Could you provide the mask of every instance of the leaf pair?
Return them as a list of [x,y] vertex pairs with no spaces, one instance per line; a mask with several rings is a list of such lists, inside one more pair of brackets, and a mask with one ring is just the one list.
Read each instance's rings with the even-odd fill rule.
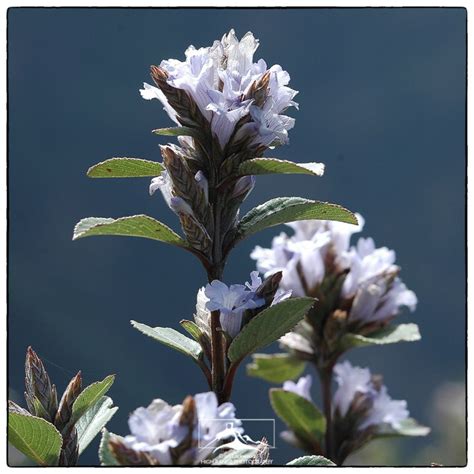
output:
[[[263,229],[288,222],[305,219],[316,219],[335,220],[348,223],[357,224],[357,220],[353,213],[338,205],[292,197],[293,198],[276,198],[256,207],[243,217],[238,225],[233,245],[239,241]],[[170,228],[162,223],[150,217],[143,215],[137,215],[117,219],[107,218],[87,218],[80,221],[74,229],[73,239],[101,235],[131,236],[147,238],[178,246],[190,250],[190,245]],[[90,168],[87,173],[89,177],[100,178],[149,177],[159,175],[164,169],[163,165],[157,162],[133,158],[112,158]],[[238,176],[275,173],[293,173],[321,175],[324,169],[322,164],[314,163],[298,164],[288,161],[271,158],[256,158],[242,163],[238,171]],[[176,134],[187,134],[180,129],[160,129],[161,134],[171,135]]]
[[[311,298],[294,298],[279,303],[264,310],[248,322],[230,344],[227,355],[231,363],[237,364],[244,358],[257,350],[267,346],[292,329],[304,316],[314,304],[315,300]],[[185,336],[172,328],[157,327],[153,328],[141,323],[132,320],[132,325],[142,333],[190,357],[200,365],[202,365],[204,352],[200,344],[194,340]],[[183,321],[183,326],[195,336],[199,340],[195,325],[189,321]]]

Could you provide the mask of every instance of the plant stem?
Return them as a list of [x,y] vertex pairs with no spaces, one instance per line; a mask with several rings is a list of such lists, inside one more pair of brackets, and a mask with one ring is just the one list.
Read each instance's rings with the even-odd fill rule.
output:
[[225,378],[225,368],[222,338],[222,333],[220,323],[220,311],[211,311],[211,351],[212,373],[212,388],[217,397],[219,404],[222,403],[224,378]]
[[320,375],[322,395],[323,405],[323,409],[326,420],[325,447],[325,455],[328,459],[332,459],[333,455],[333,437],[332,414],[332,408],[331,403],[332,395],[331,391],[332,375],[332,366],[323,368],[319,371]]

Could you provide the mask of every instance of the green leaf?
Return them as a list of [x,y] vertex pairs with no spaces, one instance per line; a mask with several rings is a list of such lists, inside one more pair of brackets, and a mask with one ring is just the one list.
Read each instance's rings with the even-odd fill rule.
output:
[[310,456],[305,456],[297,458],[287,463],[287,465],[292,466],[336,466],[336,464],[331,461],[323,456],[309,455]]
[[99,458],[102,466],[116,466],[120,465],[113,455],[109,448],[109,441],[111,436],[118,436],[109,432],[104,428],[102,431],[102,436],[99,447]]
[[90,385],[83,390],[75,401],[72,408],[72,418],[75,423],[89,408],[105,395],[114,382],[116,376],[110,375],[101,381],[97,382]]
[[239,223],[237,230],[238,232],[237,240],[245,238],[266,228],[293,221],[316,219],[338,221],[353,224],[357,224],[357,219],[353,213],[338,205],[316,201],[295,197],[283,197],[273,199],[254,208],[245,215]]
[[75,227],[73,236],[73,240],[85,237],[107,235],[124,236],[141,237],[156,240],[186,248],[188,247],[187,243],[177,234],[164,224],[146,215],[137,215],[117,219],[109,218],[97,218],[93,217],[82,219]]
[[199,341],[202,335],[202,332],[198,325],[192,321],[186,320],[181,320],[180,323],[183,328],[197,341]]
[[83,414],[75,424],[78,436],[79,454],[81,454],[84,450],[101,430],[102,430],[118,409],[118,407],[112,407],[113,403],[112,399],[106,396],[103,396]]
[[228,356],[231,362],[237,362],[241,360],[246,356],[270,344],[291,330],[304,316],[315,303],[314,298],[294,298],[283,301],[262,311],[248,322],[234,339],[231,344],[228,351]]
[[270,398],[271,404],[275,412],[297,436],[312,445],[315,441],[319,442],[323,439],[326,428],[326,421],[324,416],[314,404],[297,394],[292,392],[281,389],[270,389]]
[[281,160],[274,158],[256,158],[243,162],[239,167],[239,175],[252,175],[275,174],[305,174],[318,176],[322,176],[324,173],[324,164],[311,162],[309,163],[297,163],[285,160]]
[[191,128],[187,127],[172,127],[168,128],[163,128],[152,130],[152,134],[153,133],[157,135],[170,136],[195,136],[197,132],[197,131]]
[[135,158],[125,158],[112,158],[94,165],[88,169],[87,176],[91,178],[118,178],[141,177],[154,177],[159,176],[164,169],[163,165],[157,162]]
[[417,421],[412,418],[408,418],[400,422],[400,428],[394,428],[388,424],[382,424],[377,427],[377,431],[374,437],[384,437],[407,436],[425,436],[429,434],[430,428],[418,424]]
[[362,347],[372,345],[381,345],[402,342],[413,342],[421,339],[421,337],[418,326],[413,323],[390,326],[377,331],[369,335],[365,336],[349,333],[344,336],[341,342],[343,349],[345,350],[356,347]]
[[305,367],[305,362],[297,359],[291,355],[286,353],[282,353],[278,354],[254,354],[252,363],[247,365],[247,375],[260,378],[269,382],[281,384],[285,381],[295,379],[301,375]]
[[26,456],[39,464],[43,466],[56,466],[58,461],[62,444],[62,438],[58,430],[50,423],[40,418],[30,415],[25,415],[11,411],[8,415],[8,441]]
[[163,344],[191,357],[197,361],[201,359],[203,354],[201,346],[195,341],[185,336],[172,328],[167,328],[157,327],[153,328],[141,323],[135,321],[131,321],[132,326],[144,334],[155,339]]

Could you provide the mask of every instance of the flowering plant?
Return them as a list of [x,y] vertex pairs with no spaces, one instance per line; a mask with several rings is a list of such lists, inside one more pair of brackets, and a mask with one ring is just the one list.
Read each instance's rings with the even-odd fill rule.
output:
[[[208,384],[209,392],[186,397],[181,405],[172,406],[158,398],[146,408],[138,408],[129,418],[130,435],[121,437],[104,430],[99,455],[103,465],[173,465],[267,463],[269,454],[267,440],[253,441],[245,434],[230,399],[236,371],[246,357],[278,340],[289,353],[272,356],[255,355],[250,374],[281,382],[300,375],[306,361],[315,363],[326,391],[324,416],[312,403],[310,392],[311,379],[306,377],[271,391],[271,401],[278,415],[290,426],[284,438],[314,455],[296,460],[289,464],[334,464],[322,455],[339,463],[383,422],[396,429],[406,418],[406,408],[390,400],[384,388],[368,377],[354,387],[346,381],[347,365],[335,365],[340,354],[356,345],[418,339],[415,325],[387,327],[400,306],[414,307],[417,299],[399,280],[391,251],[376,248],[371,240],[361,240],[356,248],[348,248],[350,234],[362,227],[363,220],[342,206],[298,197],[277,197],[257,206],[241,218],[239,208],[256,185],[256,176],[275,173],[323,176],[323,163],[298,163],[264,156],[265,152],[289,143],[288,133],[296,123],[285,111],[299,105],[293,100],[298,92],[289,87],[290,75],[278,65],[268,66],[263,59],[253,62],[258,42],[251,32],[238,39],[233,30],[207,48],[188,47],[184,60],[170,59],[150,68],[154,86],[145,82],[139,94],[146,100],[158,100],[176,126],[153,130],[156,135],[176,137],[177,144],[160,145],[163,162],[131,158],[112,158],[91,167],[86,174],[92,178],[150,177],[149,194],[161,193],[165,202],[180,220],[182,235],[150,216],[139,215],[117,218],[84,218],[75,226],[73,239],[104,235],[143,237],[180,247],[198,258],[206,273],[208,283],[198,291],[194,317],[179,322],[190,337],[172,328],[155,327],[132,320],[132,325],[144,334],[188,356],[200,368]],[[224,284],[223,274],[229,254],[241,240],[266,228],[287,223],[296,230],[293,238],[283,234],[275,238],[271,249],[256,248],[251,257],[257,260],[257,269],[245,284]],[[61,464],[66,448],[64,439],[61,447],[53,446],[49,457],[40,464]],[[296,406],[304,399],[306,412],[295,411],[296,420],[288,418],[287,396],[296,396]],[[332,373],[336,373],[340,385],[332,410],[329,396]],[[91,411],[88,424],[102,429],[108,418]],[[31,415],[14,406],[10,416],[30,420]],[[11,441],[28,455],[34,444]],[[316,427],[308,434],[299,428],[307,423]],[[264,374],[269,366],[273,375]],[[95,406],[89,403],[86,414]]]
[[[417,302],[416,294],[407,288],[399,277],[400,269],[395,263],[395,252],[385,247],[376,248],[372,238],[359,238],[355,246],[350,246],[351,235],[364,229],[364,219],[357,213],[358,226],[326,221],[304,221],[289,223],[294,232],[291,236],[283,233],[273,238],[271,248],[256,247],[250,256],[256,261],[258,270],[268,277],[276,273],[283,274],[280,284],[280,291],[292,291],[294,295],[315,297],[318,302],[292,330],[279,339],[280,346],[287,352],[271,355],[254,353],[252,364],[247,366],[248,374],[276,383],[283,383],[282,389],[271,389],[270,396],[275,412],[288,425],[289,430],[282,433],[282,439],[313,454],[323,454],[341,465],[348,455],[376,437],[391,435],[400,436],[422,436],[430,432],[409,417],[405,401],[395,401],[390,398],[380,376],[371,376],[370,370],[353,367],[349,362],[337,363],[339,358],[351,348],[420,340],[419,328],[413,323],[393,324],[395,319],[404,306],[414,312]],[[293,383],[303,372],[308,361],[317,370],[322,391],[323,413],[314,405],[310,393],[312,378],[308,375]],[[303,430],[300,420],[309,412],[315,424],[313,430]],[[334,377],[340,388],[331,396],[332,381]]]

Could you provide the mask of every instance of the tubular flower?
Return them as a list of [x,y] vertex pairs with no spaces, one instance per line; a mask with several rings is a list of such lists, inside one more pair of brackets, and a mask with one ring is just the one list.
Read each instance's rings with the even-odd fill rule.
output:
[[284,390],[292,392],[304,398],[309,401],[312,401],[310,390],[312,385],[312,379],[311,375],[306,375],[308,376],[300,377],[296,383],[290,380],[284,382],[283,387]]
[[351,414],[357,416],[357,430],[363,430],[367,428],[376,429],[385,423],[394,429],[399,429],[402,422],[409,417],[406,400],[392,400],[387,392],[387,388],[381,384],[380,379],[373,376],[367,368],[354,367],[346,361],[335,366],[334,371],[338,388],[333,397],[333,408],[338,417],[343,418]]
[[279,279],[269,278],[264,281],[258,276],[258,272],[254,271],[251,275],[251,282],[247,282],[245,285],[235,284],[228,286],[219,280],[215,280],[199,290],[197,297],[196,310],[194,318],[196,323],[204,334],[210,335],[210,311],[220,311],[220,326],[231,338],[235,337],[249,320],[266,307],[276,304],[291,296],[291,292],[282,291],[277,288]]

